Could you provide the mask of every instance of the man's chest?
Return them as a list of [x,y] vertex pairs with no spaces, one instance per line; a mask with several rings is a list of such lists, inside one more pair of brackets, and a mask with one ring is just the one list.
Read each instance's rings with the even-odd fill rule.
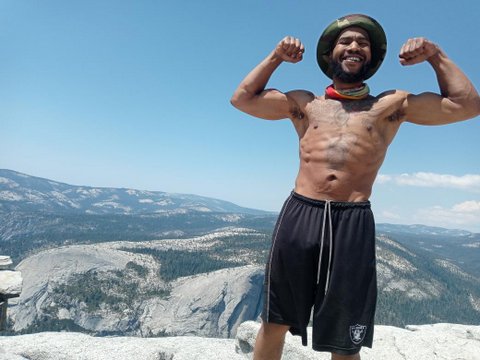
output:
[[389,143],[398,129],[401,122],[400,116],[392,106],[386,106],[385,102],[381,103],[375,98],[357,101],[346,101],[342,102],[333,100],[318,99],[305,108],[306,120],[309,122],[305,128],[305,132],[314,130],[319,132],[351,134],[362,137],[385,141]]

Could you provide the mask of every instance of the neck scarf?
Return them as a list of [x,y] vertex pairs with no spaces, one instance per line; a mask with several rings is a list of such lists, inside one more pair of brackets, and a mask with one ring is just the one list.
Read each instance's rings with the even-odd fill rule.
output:
[[360,100],[366,98],[369,94],[370,90],[367,84],[363,83],[360,87],[351,89],[343,90],[336,90],[332,84],[325,89],[325,94],[330,98],[337,100]]

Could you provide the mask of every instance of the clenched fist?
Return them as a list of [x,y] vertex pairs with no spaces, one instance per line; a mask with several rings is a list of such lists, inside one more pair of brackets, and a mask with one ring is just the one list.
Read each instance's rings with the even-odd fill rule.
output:
[[304,46],[299,39],[289,36],[287,36],[279,42],[275,49],[275,54],[280,57],[284,61],[293,63],[297,63],[303,59],[303,54],[305,50]]
[[401,65],[412,65],[420,63],[426,60],[440,51],[437,45],[426,39],[426,38],[421,37],[419,38],[414,38],[408,39],[406,43],[402,47],[399,54],[400,60]]

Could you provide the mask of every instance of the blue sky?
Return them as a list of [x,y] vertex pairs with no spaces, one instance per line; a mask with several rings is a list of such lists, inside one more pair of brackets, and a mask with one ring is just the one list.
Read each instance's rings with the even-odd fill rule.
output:
[[[255,119],[234,109],[228,102],[238,83],[286,35],[298,36],[306,45],[305,59],[297,64],[282,64],[268,85],[282,90],[305,89],[321,94],[328,82],[315,63],[315,49],[319,34],[334,19],[348,13],[365,13],[374,17],[384,26],[388,39],[387,56],[381,68],[369,82],[373,95],[394,88],[413,92],[438,91],[434,73],[426,63],[405,68],[398,64],[398,52],[404,41],[411,37],[424,36],[438,43],[479,88],[480,84],[480,48],[478,18],[480,4],[477,0],[463,1],[459,7],[446,0],[403,1],[394,4],[383,1],[227,1],[154,1],[132,0],[34,1],[0,0],[0,167],[77,185],[132,188],[204,195],[231,201],[243,206],[278,211],[293,186],[298,168],[298,140],[289,120],[271,122]],[[404,124],[390,148],[374,189],[372,200],[377,221],[409,224],[418,223],[480,231],[480,121],[478,117],[469,121],[441,127],[426,127]]]

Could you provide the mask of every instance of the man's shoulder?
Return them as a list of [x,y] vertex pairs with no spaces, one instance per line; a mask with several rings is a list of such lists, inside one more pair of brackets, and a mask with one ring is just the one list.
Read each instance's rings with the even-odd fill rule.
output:
[[379,100],[382,99],[387,98],[404,98],[409,95],[409,92],[403,90],[395,89],[393,90],[388,90],[381,93],[376,96],[375,98]]
[[303,102],[301,103],[309,102],[315,99],[316,95],[312,92],[307,90],[296,89],[298,90],[292,90],[287,92],[286,95],[291,98],[297,102]]

